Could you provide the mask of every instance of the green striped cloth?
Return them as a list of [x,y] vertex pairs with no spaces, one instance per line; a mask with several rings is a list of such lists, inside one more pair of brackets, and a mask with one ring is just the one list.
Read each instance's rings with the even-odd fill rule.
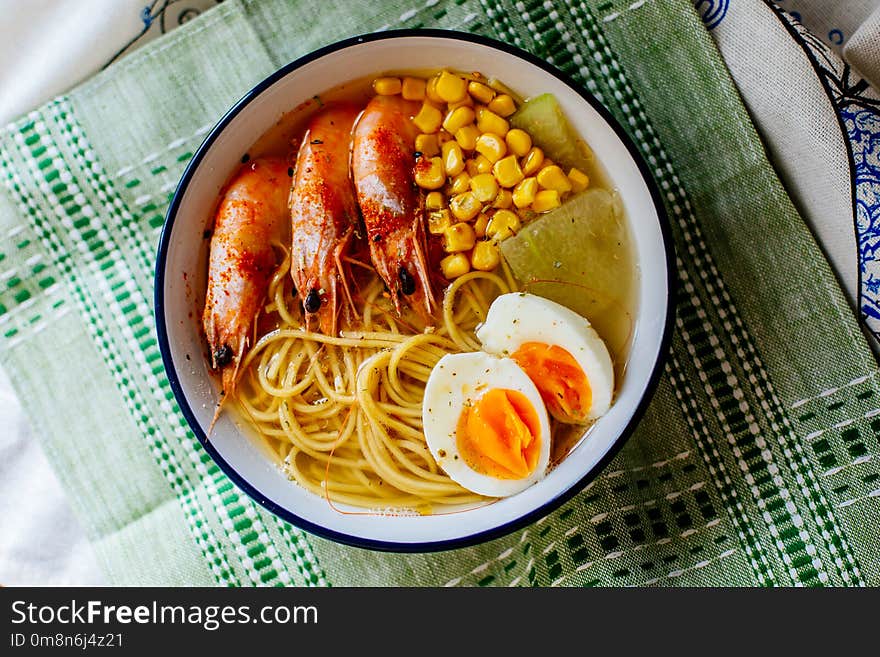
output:
[[[393,0],[332,3],[230,0],[0,132],[0,357],[111,581],[118,584],[211,585],[880,585],[880,392],[876,364],[826,262],[774,173],[712,41],[688,0],[521,0]],[[151,305],[155,248],[165,211],[182,170],[216,119],[250,87],[279,66],[321,45],[365,30],[426,26],[472,31],[513,43],[560,67],[602,101],[633,137],[662,189],[678,250],[679,299],[671,354],[655,398],[633,438],[598,478],[570,502],[528,528],[481,546],[429,555],[392,555],[344,547],[299,530],[259,508],[221,473],[195,440],[175,404],[158,351]]]

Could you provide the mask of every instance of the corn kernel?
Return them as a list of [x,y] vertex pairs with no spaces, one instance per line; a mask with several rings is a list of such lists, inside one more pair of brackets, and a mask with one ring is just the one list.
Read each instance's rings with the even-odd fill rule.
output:
[[448,103],[448,108],[451,110],[456,109],[460,107],[465,107],[474,108],[475,105],[473,100],[468,94],[463,100],[453,103]]
[[424,79],[412,77],[403,77],[401,93],[404,99],[409,100],[425,100],[426,82]]
[[472,123],[457,130],[454,135],[456,140],[464,151],[471,151],[475,149],[477,139],[480,135],[478,128]]
[[490,220],[489,216],[484,213],[480,213],[474,223],[474,230],[477,237],[481,238],[485,237],[486,233],[486,229]]
[[444,171],[443,162],[440,157],[431,157],[433,158],[422,157],[417,160],[414,170],[414,177],[418,186],[424,189],[433,190],[441,188],[446,183],[446,174]]
[[582,191],[588,187],[590,180],[587,174],[576,168],[571,168],[568,174],[568,178],[571,184],[573,191],[578,192]]
[[454,223],[445,230],[443,234],[443,240],[444,250],[448,253],[453,253],[467,251],[474,247],[476,236],[473,228],[470,224],[463,222]]
[[492,171],[493,167],[493,162],[481,154],[477,154],[473,159],[476,165],[477,173],[487,173]]
[[475,150],[483,155],[494,164],[506,154],[507,147],[504,141],[498,135],[491,133],[484,133],[478,138],[475,146]]
[[528,133],[520,129],[511,129],[505,137],[506,144],[510,152],[520,157],[524,156],[528,153],[532,146],[532,140]]
[[495,199],[499,189],[497,182],[491,173],[484,173],[476,176],[470,179],[470,188],[477,200],[482,203],[488,203]]
[[479,107],[476,112],[477,126],[480,131],[493,133],[501,137],[505,136],[509,129],[509,122],[505,119],[491,111],[485,107]]
[[512,204],[512,192],[507,189],[499,189],[499,190],[491,207],[502,209],[510,208]]
[[500,263],[500,254],[498,246],[494,243],[489,241],[480,241],[475,244],[471,253],[471,263],[474,269],[482,271],[493,271]]
[[415,140],[415,150],[426,157],[433,157],[439,154],[440,150],[437,134],[419,134]]
[[540,170],[537,175],[538,184],[543,188],[549,190],[554,190],[562,194],[572,190],[572,185],[563,171],[558,165],[552,165]]
[[514,205],[518,208],[524,208],[530,206],[533,202],[538,191],[538,184],[535,177],[529,177],[522,180],[514,189],[512,193],[512,200]]
[[507,94],[498,95],[488,103],[489,110],[502,117],[510,116],[516,109],[515,104],[511,96]]
[[442,104],[446,102],[437,92],[436,87],[439,80],[439,74],[433,76],[427,81],[425,93],[427,99],[438,104]]
[[514,211],[502,209],[495,212],[492,216],[486,229],[486,236],[494,239],[500,241],[515,234],[520,229],[521,225],[518,215]]
[[425,200],[425,208],[428,210],[442,210],[446,205],[443,193],[438,191],[432,191],[427,194]]
[[495,96],[495,91],[486,85],[476,81],[472,81],[468,83],[467,91],[470,95],[479,102],[485,104],[489,103]]
[[451,226],[453,222],[448,209],[441,209],[441,210],[430,212],[428,215],[428,229],[431,234],[436,235],[442,235],[447,228]]
[[453,195],[462,194],[470,189],[471,177],[466,171],[463,171],[454,177],[450,189],[450,193]]
[[436,92],[445,102],[454,103],[463,100],[467,93],[467,84],[464,79],[454,74],[444,70],[440,75],[436,84]]
[[542,190],[536,194],[534,201],[531,208],[534,212],[539,213],[547,212],[560,206],[559,192],[556,190]]
[[374,80],[372,85],[375,92],[379,95],[385,95],[387,96],[400,94],[402,89],[402,84],[400,78],[394,77],[382,77]]
[[507,188],[515,187],[523,178],[523,174],[515,155],[509,155],[495,163],[492,170],[500,186]]
[[451,280],[467,273],[470,271],[470,263],[468,257],[463,253],[456,253],[442,259],[440,263],[441,270],[445,278]]
[[456,141],[448,141],[442,144],[441,150],[444,166],[447,175],[452,177],[456,176],[463,171],[465,167],[464,160],[464,155],[460,146]]
[[468,159],[465,164],[467,173],[472,177],[473,177],[481,173],[478,168],[477,162],[473,159]]
[[455,218],[463,222],[468,221],[477,216],[481,209],[481,204],[472,192],[467,191],[456,195],[451,198],[449,204],[450,211]]
[[540,168],[544,160],[544,154],[541,148],[536,147],[532,147],[523,158],[522,164],[522,168],[524,175],[529,176],[534,175]]
[[422,133],[435,133],[440,129],[443,117],[439,109],[426,101],[412,120]]
[[453,135],[458,130],[474,121],[475,114],[472,108],[466,106],[462,106],[448,112],[442,124],[444,129]]

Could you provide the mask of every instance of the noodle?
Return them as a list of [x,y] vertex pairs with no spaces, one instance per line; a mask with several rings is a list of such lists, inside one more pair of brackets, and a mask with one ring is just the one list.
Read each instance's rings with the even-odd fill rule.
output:
[[290,259],[287,253],[272,278],[261,324],[275,327],[262,333],[242,365],[242,374],[235,395],[241,409],[280,461],[289,478],[329,501],[374,509],[403,508],[424,512],[436,505],[470,504],[486,499],[461,487],[439,469],[428,448],[422,430],[422,401],[425,385],[434,365],[447,353],[480,349],[474,333],[495,297],[516,288],[508,270],[504,277],[475,270],[453,281],[444,297],[440,326],[425,330],[416,316],[396,317],[383,293],[382,281],[373,273],[354,298],[360,319],[334,337],[311,331],[304,327],[289,277]]

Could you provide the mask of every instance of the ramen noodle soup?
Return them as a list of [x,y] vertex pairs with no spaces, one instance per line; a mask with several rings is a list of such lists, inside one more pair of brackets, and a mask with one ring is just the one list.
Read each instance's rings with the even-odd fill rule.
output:
[[479,74],[443,71],[384,75],[340,86],[290,111],[242,157],[243,164],[225,186],[214,212],[203,322],[210,363],[221,381],[223,396],[216,412],[235,412],[266,445],[290,479],[347,512],[393,509],[405,514],[458,510],[517,493],[538,481],[570,451],[612,404],[625,372],[638,281],[622,205],[584,136],[574,134],[552,95],[522,99],[502,83]]

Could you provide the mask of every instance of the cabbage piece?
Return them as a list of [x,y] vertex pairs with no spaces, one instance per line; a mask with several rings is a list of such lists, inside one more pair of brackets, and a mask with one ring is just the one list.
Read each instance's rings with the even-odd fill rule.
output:
[[526,100],[510,118],[511,126],[528,132],[532,138],[533,143],[541,148],[546,156],[552,159],[567,171],[572,166],[587,172],[593,159],[592,152],[587,144],[571,127],[555,97],[551,94],[546,93]]

